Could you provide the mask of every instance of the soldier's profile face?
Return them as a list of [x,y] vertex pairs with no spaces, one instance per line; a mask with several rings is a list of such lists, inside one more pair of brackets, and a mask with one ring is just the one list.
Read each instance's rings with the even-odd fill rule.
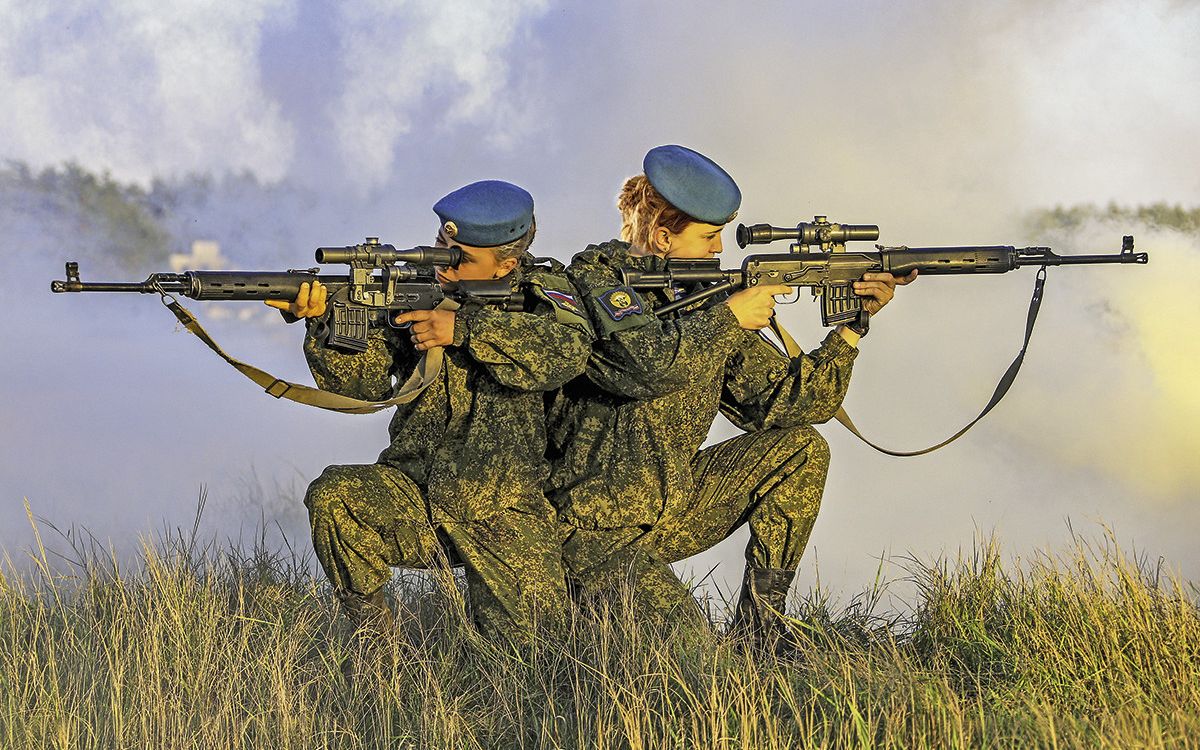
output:
[[501,278],[510,272],[516,263],[507,264],[497,259],[495,252],[489,248],[481,248],[450,242],[440,233],[435,244],[440,247],[457,246],[462,250],[462,258],[457,268],[437,266],[437,275],[439,282],[446,284],[461,281]]
[[676,233],[665,230],[669,236],[669,244],[665,257],[669,258],[690,259],[708,259],[723,251],[721,236],[721,231],[725,225],[715,225],[698,222],[691,222],[681,231]]

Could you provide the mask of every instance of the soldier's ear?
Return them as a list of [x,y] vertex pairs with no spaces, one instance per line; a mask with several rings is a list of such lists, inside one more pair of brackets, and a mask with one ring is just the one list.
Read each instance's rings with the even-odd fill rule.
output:
[[650,250],[662,253],[668,252],[670,248],[670,233],[665,227],[657,226],[653,231],[651,235],[651,242],[653,246]]
[[502,278],[512,272],[518,264],[518,259],[510,257],[499,261],[495,278]]

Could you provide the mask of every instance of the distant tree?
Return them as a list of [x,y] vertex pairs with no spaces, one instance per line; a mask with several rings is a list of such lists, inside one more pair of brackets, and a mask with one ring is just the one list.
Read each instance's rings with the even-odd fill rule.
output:
[[219,175],[192,174],[152,179],[147,187],[125,182],[72,163],[36,171],[20,161],[0,162],[0,234],[6,239],[3,247],[27,257],[47,254],[83,262],[90,276],[99,273],[143,274],[168,268],[171,254],[187,253],[195,241],[217,242],[235,267],[296,267],[311,262],[313,246],[338,242],[354,214],[346,202],[285,182],[265,184],[249,173]]
[[74,246],[73,258],[83,254],[90,258],[106,260],[121,269],[137,271],[164,264],[173,248],[171,235],[163,226],[164,206],[136,185],[118,183],[107,174],[97,175],[74,163],[45,169],[35,175],[25,164],[10,162],[0,172],[0,192],[12,206],[17,207],[20,215],[9,219],[38,227],[53,237],[56,244],[68,241]]
[[1088,203],[1065,208],[1061,206],[1029,212],[1026,223],[1036,233],[1074,229],[1092,221],[1135,222],[1156,227],[1172,229],[1187,233],[1200,233],[1200,207],[1184,208],[1178,204],[1172,205],[1163,202],[1130,207],[1109,203],[1104,209]]

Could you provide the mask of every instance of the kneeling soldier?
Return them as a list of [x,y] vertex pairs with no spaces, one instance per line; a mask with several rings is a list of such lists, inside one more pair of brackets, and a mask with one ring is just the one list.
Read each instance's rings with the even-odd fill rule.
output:
[[[812,426],[833,417],[848,387],[859,335],[840,326],[817,349],[793,358],[785,357],[757,334],[773,317],[774,295],[791,291],[784,285],[764,285],[744,289],[691,312],[658,320],[652,312],[685,290],[640,293],[622,284],[621,268],[662,272],[668,259],[709,259],[722,252],[721,229],[736,216],[742,194],[731,177],[708,157],[679,146],[661,146],[645,155],[644,173],[628,180],[621,193],[622,239],[591,246],[575,257],[567,270],[598,333],[586,376],[565,386],[551,414],[551,451],[554,467],[547,493],[563,518],[564,560],[571,582],[585,592],[631,577],[637,597],[656,611],[695,610],[695,602],[668,565],[714,546],[745,523],[750,530],[743,584],[731,628],[769,647],[781,633],[786,597],[818,512],[829,463],[828,444]],[[891,300],[897,281],[888,274],[868,274],[855,288],[873,315]],[[701,449],[718,411],[746,434]]]
[[461,247],[464,257],[458,267],[437,270],[443,285],[463,280],[509,279],[513,288],[526,291],[526,311],[512,313],[484,305],[403,313],[396,322],[410,324],[409,330],[373,329],[368,351],[349,355],[323,347],[315,334],[325,312],[326,290],[316,283],[293,302],[274,305],[309,320],[304,352],[316,382],[324,389],[365,400],[389,399],[395,377],[405,378],[429,349],[444,347],[444,364],[436,380],[413,401],[398,407],[389,428],[391,442],[374,465],[329,466],[309,487],[306,498],[317,556],[351,618],[360,624],[369,619],[392,620],[382,592],[394,566],[429,568],[446,559],[466,567],[470,603],[478,626],[489,638],[525,638],[536,622],[557,623],[565,613],[566,593],[553,512],[542,492],[546,476],[543,391],[556,388],[582,372],[590,350],[590,327],[577,310],[569,283],[553,269],[535,266],[527,250],[534,237],[533,200],[525,190],[505,182],[483,180],[444,196],[433,208],[442,222],[436,243]]

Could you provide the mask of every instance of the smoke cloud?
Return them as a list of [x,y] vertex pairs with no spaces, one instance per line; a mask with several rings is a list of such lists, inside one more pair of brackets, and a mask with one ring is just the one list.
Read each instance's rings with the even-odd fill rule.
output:
[[0,95],[6,104],[0,116],[0,139],[5,144],[4,156],[39,166],[74,161],[146,183],[155,177],[191,172],[250,171],[268,181],[285,176],[294,147],[292,129],[260,85],[257,53],[263,25],[269,15],[289,12],[288,0],[159,3],[125,0],[99,5],[87,2],[41,3],[7,0],[0,9],[6,21],[0,33]]
[[390,178],[396,168],[397,142],[423,117],[422,126],[436,128],[466,123],[484,125],[485,141],[490,147],[510,148],[537,123],[538,108],[528,108],[529,92],[510,92],[506,56],[525,53],[521,48],[509,49],[529,19],[547,10],[544,0],[375,0],[367,3],[343,5],[339,26],[346,77],[344,89],[336,104],[339,145],[347,170],[361,176],[367,187],[376,187]]
[[1115,251],[1115,240],[1123,233],[1135,234],[1139,246],[1150,251],[1152,261],[1145,267],[1108,268],[1081,275],[1073,269],[1052,269],[1054,286],[1047,293],[1064,298],[1054,306],[1060,317],[1040,345],[1045,354],[1033,370],[1023,398],[1013,405],[1013,422],[1028,426],[1019,434],[1028,449],[1043,452],[1068,466],[1092,466],[1108,479],[1125,487],[1136,505],[1153,504],[1177,507],[1200,497],[1200,433],[1193,426],[1200,422],[1200,398],[1194,383],[1200,368],[1200,338],[1173,322],[1196,320],[1189,280],[1200,274],[1200,237],[1154,228],[1095,222],[1059,239],[1068,252]]
[[[233,3],[185,2],[170,5],[124,0],[96,6],[86,2],[46,4],[8,0],[0,5],[7,22],[0,34],[0,92],[7,104],[0,122],[6,157],[40,167],[70,161],[146,184],[154,178],[192,173],[251,173],[270,183],[292,175],[297,165],[297,132],[316,142],[303,144],[305,151],[323,151],[325,134],[285,115],[280,100],[293,83],[264,85],[263,38],[313,33],[295,29],[300,9],[309,10],[310,0],[257,0]],[[303,106],[288,114],[330,123],[336,133],[336,184],[376,189],[394,174],[398,140],[415,128],[475,126],[487,147],[507,149],[537,129],[542,113],[512,93],[508,57],[519,40],[528,48],[528,22],[547,10],[542,0],[503,2],[373,0],[369,3],[340,5],[335,18],[318,18],[329,27],[300,41],[321,47],[296,56],[290,76],[334,79],[328,90],[317,87],[292,95],[325,97],[318,107]],[[338,50],[332,58],[321,56],[327,46]]]

